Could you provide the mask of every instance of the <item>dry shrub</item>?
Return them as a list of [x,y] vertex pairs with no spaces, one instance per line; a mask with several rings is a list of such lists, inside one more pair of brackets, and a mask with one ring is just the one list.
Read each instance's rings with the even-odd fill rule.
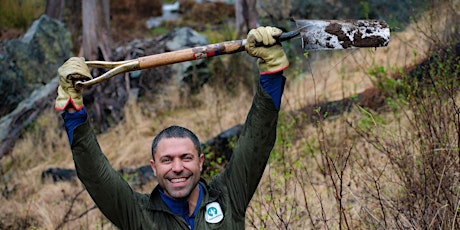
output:
[[383,107],[385,103],[385,95],[377,88],[373,87],[373,88],[366,89],[366,90],[362,92],[359,105],[363,107],[373,109],[371,110],[377,111],[378,109]]
[[226,22],[230,18],[235,18],[235,13],[234,6],[226,3],[217,1],[215,2],[210,2],[196,3],[192,0],[186,0],[181,2],[180,9],[182,13],[183,20],[188,23],[192,22],[198,25],[204,26],[205,25],[219,25]]
[[[111,0],[110,3],[111,9],[111,13],[113,16],[122,15],[132,15],[132,17],[136,17],[140,19],[143,18],[153,17],[157,16],[161,16],[162,12],[162,0]],[[135,23],[135,21],[131,22],[126,23]]]
[[162,15],[162,1],[158,0],[110,0],[111,13],[111,33],[113,41],[117,44],[130,41],[136,38],[144,38],[148,33],[148,29],[145,23],[148,18],[160,16]]

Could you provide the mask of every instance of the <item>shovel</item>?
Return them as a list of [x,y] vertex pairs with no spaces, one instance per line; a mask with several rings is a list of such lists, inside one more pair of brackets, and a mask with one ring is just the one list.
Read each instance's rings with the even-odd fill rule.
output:
[[[386,22],[381,20],[293,20],[296,24],[297,29],[289,32],[283,33],[277,38],[278,42],[283,42],[295,38],[300,38],[302,42],[302,48],[304,52],[316,50],[338,50],[368,47],[384,47],[388,45],[390,37],[390,29]],[[240,40],[229,41],[213,44],[152,55],[130,60],[116,62],[94,61],[87,61],[86,64],[90,67],[111,69],[98,77],[88,81],[79,81],[75,83],[75,87],[79,89],[93,85],[104,81],[118,74],[133,71],[200,59],[226,54],[230,54],[245,51],[245,47],[246,39]]]

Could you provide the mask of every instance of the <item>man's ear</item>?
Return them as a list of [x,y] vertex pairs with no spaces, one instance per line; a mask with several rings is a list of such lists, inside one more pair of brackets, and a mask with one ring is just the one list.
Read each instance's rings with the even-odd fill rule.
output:
[[200,165],[200,172],[202,172],[202,169],[204,161],[204,154],[200,154],[199,158],[201,159],[199,159]]
[[150,161],[150,165],[152,169],[155,176],[156,176],[156,172],[155,174],[156,171],[155,162],[152,158]]

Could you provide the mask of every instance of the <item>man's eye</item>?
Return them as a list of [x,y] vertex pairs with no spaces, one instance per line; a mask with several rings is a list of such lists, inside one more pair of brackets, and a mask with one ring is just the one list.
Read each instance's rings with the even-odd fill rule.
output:
[[186,157],[185,155],[183,159],[189,161],[193,160],[193,156],[189,155],[186,155]]
[[171,162],[171,160],[167,158],[163,159],[160,161],[163,163],[167,163]]

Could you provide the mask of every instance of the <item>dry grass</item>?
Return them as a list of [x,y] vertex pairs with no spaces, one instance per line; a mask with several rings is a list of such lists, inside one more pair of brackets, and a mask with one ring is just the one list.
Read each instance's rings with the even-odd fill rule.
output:
[[[29,27],[33,20],[37,18],[44,12],[45,8],[45,1],[41,0],[25,0],[19,1],[5,0],[0,1],[0,38],[4,38],[11,39],[22,33]],[[8,28],[16,28],[16,30],[12,30],[8,35]],[[16,31],[21,31],[20,33],[16,34]]]

